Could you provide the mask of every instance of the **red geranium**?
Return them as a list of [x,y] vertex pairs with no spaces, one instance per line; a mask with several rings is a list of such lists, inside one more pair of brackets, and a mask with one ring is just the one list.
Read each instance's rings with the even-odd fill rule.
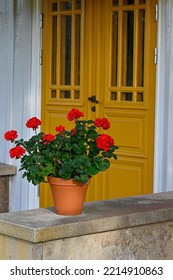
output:
[[37,117],[33,117],[31,118],[27,121],[26,126],[29,128],[33,128],[33,130],[36,130],[37,129],[40,124],[41,126],[41,122]]
[[65,129],[65,127],[61,125],[55,128],[56,132],[60,133],[64,131]]
[[25,149],[20,146],[17,146],[15,147],[11,149],[10,148],[9,154],[10,152],[10,157],[12,158],[16,158],[16,159],[20,158],[24,153],[25,155]]
[[77,109],[73,108],[67,115],[67,119],[70,121],[74,120],[75,119],[79,119],[79,118],[84,116],[84,113],[80,111]]
[[46,134],[44,135],[42,141],[43,139],[44,144],[48,144],[46,143],[53,141],[55,137],[54,135],[50,134]]
[[4,138],[8,141],[12,141],[13,143],[14,139],[16,139],[18,136],[17,131],[15,130],[10,130],[12,131],[8,131],[4,134]]
[[110,128],[110,124],[108,120],[106,119],[108,118],[104,118],[100,119],[102,118],[98,118],[94,121],[94,125],[97,127],[103,127],[104,130],[106,130]]
[[114,139],[108,135],[104,134],[101,135],[97,137],[99,138],[96,139],[96,143],[97,147],[105,151],[108,151],[110,147],[114,145]]

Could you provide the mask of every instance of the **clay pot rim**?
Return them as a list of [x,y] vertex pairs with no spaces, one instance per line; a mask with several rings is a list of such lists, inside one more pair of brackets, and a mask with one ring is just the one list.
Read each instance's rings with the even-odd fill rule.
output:
[[75,185],[76,183],[76,186],[81,186],[88,185],[90,183],[91,179],[89,179],[87,183],[82,183],[74,181],[74,179],[64,179],[56,177],[50,176],[48,176],[48,182],[51,184],[59,184],[67,186],[70,185]]

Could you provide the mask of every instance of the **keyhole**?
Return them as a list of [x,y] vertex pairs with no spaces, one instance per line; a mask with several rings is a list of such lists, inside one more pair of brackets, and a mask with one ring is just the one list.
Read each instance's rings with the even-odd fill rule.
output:
[[94,106],[92,106],[91,109],[92,112],[95,112],[96,111],[96,107]]

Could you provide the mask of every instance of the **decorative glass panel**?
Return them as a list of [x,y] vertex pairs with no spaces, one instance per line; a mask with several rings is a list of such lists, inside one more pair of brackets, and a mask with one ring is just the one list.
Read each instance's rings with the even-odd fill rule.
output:
[[81,26],[80,21],[81,23],[81,17],[80,15],[76,15],[75,18],[75,49],[74,66],[74,84],[76,85],[80,85],[80,47],[81,31]]
[[63,85],[70,85],[71,83],[71,45],[72,27],[72,16],[70,15],[66,15],[68,16],[62,16],[61,19],[61,49],[60,58],[61,62],[60,63],[61,67],[60,76],[60,84]]
[[121,101],[132,101],[132,99],[133,93],[131,92],[122,92],[121,95]]
[[112,17],[112,61],[111,78],[111,85],[113,86],[117,86],[117,78],[118,60],[118,12],[113,12]]
[[70,1],[63,1],[65,2],[61,2],[60,5],[60,10],[62,11],[71,10],[72,8],[72,2]]
[[51,61],[52,59],[51,70],[51,82],[52,84],[56,84],[57,68],[57,16],[53,16],[52,19],[52,57]]
[[116,99],[117,101],[117,92],[111,92],[110,99],[111,100],[115,101]]
[[70,91],[60,91],[60,100],[62,97],[62,99],[64,98],[67,99],[65,98],[70,99],[71,98],[71,94]]
[[142,87],[144,84],[144,50],[145,26],[145,11],[143,10],[139,10],[138,30],[138,38],[137,55],[137,86],[138,86]]
[[134,11],[124,11],[123,14],[122,31],[123,29],[122,46],[122,74],[121,72],[122,78],[122,85],[125,86],[132,86],[133,84],[133,67],[134,47]]
[[134,4],[134,0],[123,0],[123,5],[127,5]]
[[113,0],[112,2],[112,6],[118,6],[119,4],[119,0]]
[[80,97],[80,91],[74,91],[74,99],[79,99]]

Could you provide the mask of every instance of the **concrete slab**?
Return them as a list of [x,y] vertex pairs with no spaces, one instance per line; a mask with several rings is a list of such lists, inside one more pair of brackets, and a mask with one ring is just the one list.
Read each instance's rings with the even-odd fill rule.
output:
[[0,176],[4,176],[8,175],[6,176],[14,175],[16,172],[16,168],[15,166],[3,163],[0,163]]
[[152,194],[148,195],[131,197],[119,199],[107,200],[89,203],[85,204],[83,213],[79,216],[61,216],[56,214],[53,208],[45,209],[38,209],[0,214],[0,234],[2,234],[27,241],[35,243],[72,237],[120,229],[128,228],[173,220],[173,192],[165,192],[167,193]]

